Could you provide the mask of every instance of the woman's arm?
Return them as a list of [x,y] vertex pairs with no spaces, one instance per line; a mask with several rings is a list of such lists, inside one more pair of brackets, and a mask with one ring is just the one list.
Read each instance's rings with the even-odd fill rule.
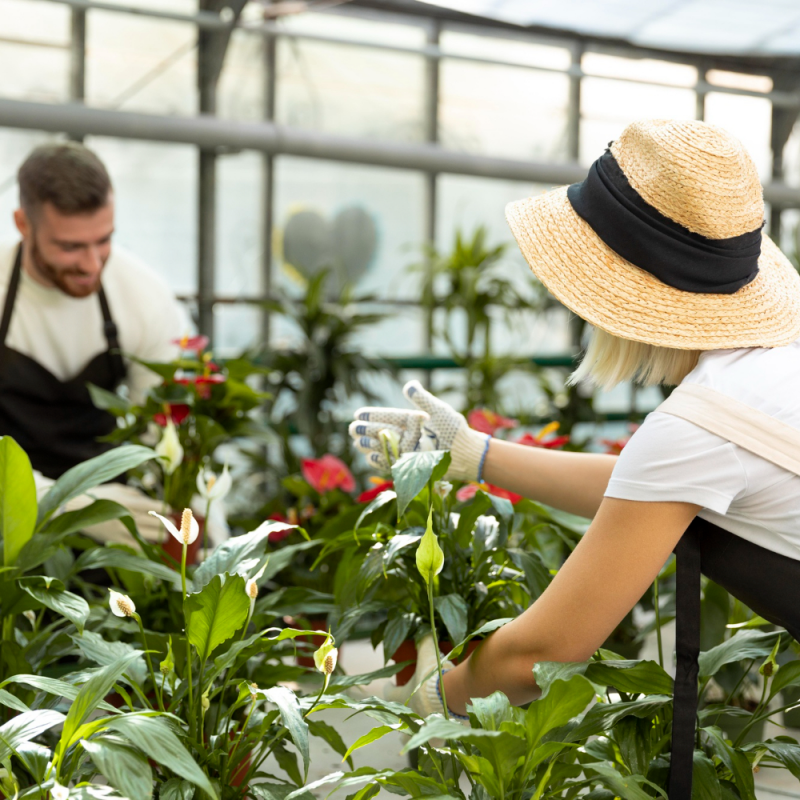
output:
[[493,438],[490,443],[483,468],[483,479],[490,483],[534,500],[571,513],[590,518],[595,516],[603,499],[617,456],[589,453],[562,452],[516,444]]
[[516,705],[539,697],[532,670],[535,663],[541,661],[571,662],[588,660],[653,581],[684,532],[701,507],[693,504],[674,502],[641,502],[606,498],[585,535],[544,593],[520,617],[497,631],[468,659],[445,675],[444,686],[449,708],[462,715],[471,697],[484,697],[499,689]]

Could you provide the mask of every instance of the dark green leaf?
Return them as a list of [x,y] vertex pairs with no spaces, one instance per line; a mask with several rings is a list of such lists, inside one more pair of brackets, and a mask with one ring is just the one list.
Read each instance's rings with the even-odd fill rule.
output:
[[145,757],[128,746],[107,737],[99,737],[92,740],[82,740],[83,749],[89,754],[98,770],[120,794],[133,800],[149,800],[152,796],[153,782],[151,769]]
[[525,725],[528,731],[530,745],[535,747],[546,733],[555,728],[562,726],[585,709],[595,696],[595,690],[587,679],[579,675],[574,675],[567,681],[557,680],[552,683],[546,696],[531,703],[525,715]]
[[155,453],[152,449],[136,445],[124,445],[112,449],[100,455],[79,464],[69,470],[61,476],[42,499],[39,505],[37,526],[41,527],[54,511],[69,500],[138,466],[142,463],[155,457]]
[[90,610],[88,603],[81,597],[65,590],[64,585],[60,580],[40,576],[18,579],[18,585],[33,598],[46,607],[65,617],[75,624],[79,632],[83,632],[84,625],[89,616]]
[[700,678],[713,676],[723,665],[734,662],[769,655],[779,632],[763,632],[756,630],[742,630],[721,644],[699,655],[699,674]]
[[43,533],[64,535],[82,530],[88,527],[125,516],[129,516],[130,512],[122,505],[113,501],[105,499],[99,499],[84,507],[73,511],[68,511],[51,518],[49,522],[43,529]]
[[404,640],[408,638],[415,615],[408,613],[402,613],[390,618],[385,629],[383,639],[383,644],[384,658],[387,660],[391,658]]
[[[76,699],[81,688],[65,681],[43,676],[31,674],[17,674],[5,680],[0,686],[5,686],[12,683],[19,684],[27,688],[36,689],[57,697],[62,697],[72,700]],[[112,713],[118,713],[116,708],[105,702],[101,702],[97,707]]]
[[218,646],[230,638],[241,628],[248,616],[250,600],[245,591],[245,579],[239,575],[225,576],[224,584],[222,576],[217,575],[198,593],[189,595],[185,602],[188,638],[204,662]]
[[0,761],[9,757],[13,750],[18,749],[21,744],[31,741],[45,731],[64,722],[64,715],[54,710],[46,709],[38,709],[22,712],[0,727]]
[[108,411],[115,416],[125,416],[131,409],[131,403],[125,398],[115,393],[97,386],[91,383],[87,383],[87,387],[89,391],[93,404],[98,408]]
[[660,665],[652,661],[598,661],[590,663],[584,675],[593,683],[603,686],[611,686],[624,693],[655,694],[670,694],[673,690],[673,680]]
[[278,707],[283,722],[303,759],[305,779],[307,778],[310,759],[308,726],[302,716],[296,697],[293,692],[283,686],[276,686],[269,689],[264,693],[267,699]]
[[163,564],[132,553],[118,547],[97,547],[84,551],[76,561],[72,571],[76,574],[84,570],[104,568],[126,569],[140,574],[149,575],[165,581],[177,587],[181,586],[181,578],[180,573]]
[[[195,789],[194,785],[188,781],[177,778],[171,778],[160,788],[159,795],[159,800],[193,800]],[[253,793],[251,788],[250,794]]]
[[712,751],[732,773],[735,782],[742,800],[756,800],[752,767],[745,754],[735,749],[726,741],[719,727],[714,726],[702,729],[707,734],[710,747]]
[[[436,480],[437,467],[445,463],[449,466],[450,460],[450,454],[446,451],[422,451],[403,454],[392,467],[392,473],[398,506],[398,514],[402,516],[410,503],[426,486],[431,479]],[[444,470],[437,470],[443,475],[446,470],[446,466]]]
[[795,778],[800,780],[800,746],[789,742],[784,742],[772,740],[763,744],[776,759],[782,763],[792,774]]
[[713,762],[701,751],[695,750],[693,756],[692,799],[697,800],[722,800],[721,789]]
[[630,715],[644,718],[650,716],[664,707],[672,704],[672,697],[668,696],[652,695],[643,699],[629,702],[605,703],[597,703],[589,710],[583,719],[570,733],[569,737],[570,741],[579,741],[589,736],[598,735],[612,728],[620,720]]
[[387,504],[396,499],[397,495],[393,490],[387,489],[376,496],[365,508],[358,518],[355,525],[355,530],[358,530],[364,520],[370,515]]
[[337,753],[346,759],[352,770],[353,767],[352,759],[347,756],[347,747],[337,729],[322,720],[314,720],[308,719],[306,720],[310,734],[323,740]]

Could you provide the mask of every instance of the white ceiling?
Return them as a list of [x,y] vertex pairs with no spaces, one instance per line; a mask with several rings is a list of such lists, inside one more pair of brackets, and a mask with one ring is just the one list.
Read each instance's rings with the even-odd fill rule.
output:
[[800,54],[800,0],[423,0],[432,4],[525,26],[537,25],[592,35],[621,38],[637,45],[663,49],[713,54],[778,56]]

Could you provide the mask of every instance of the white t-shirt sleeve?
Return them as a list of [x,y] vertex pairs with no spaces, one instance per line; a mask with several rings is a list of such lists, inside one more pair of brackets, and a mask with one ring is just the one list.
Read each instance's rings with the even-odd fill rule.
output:
[[724,516],[733,500],[747,490],[746,473],[731,443],[687,421],[669,414],[656,411],[650,414],[623,450],[614,468],[604,496],[621,499],[656,502],[671,501],[694,503]]

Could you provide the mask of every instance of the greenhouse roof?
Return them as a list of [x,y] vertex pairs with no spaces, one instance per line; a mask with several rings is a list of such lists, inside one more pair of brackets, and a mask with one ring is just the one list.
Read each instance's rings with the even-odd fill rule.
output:
[[640,47],[672,51],[745,57],[800,56],[800,4],[795,0],[673,0],[565,0],[423,0],[428,4],[525,27],[547,28],[586,36],[622,40]]

